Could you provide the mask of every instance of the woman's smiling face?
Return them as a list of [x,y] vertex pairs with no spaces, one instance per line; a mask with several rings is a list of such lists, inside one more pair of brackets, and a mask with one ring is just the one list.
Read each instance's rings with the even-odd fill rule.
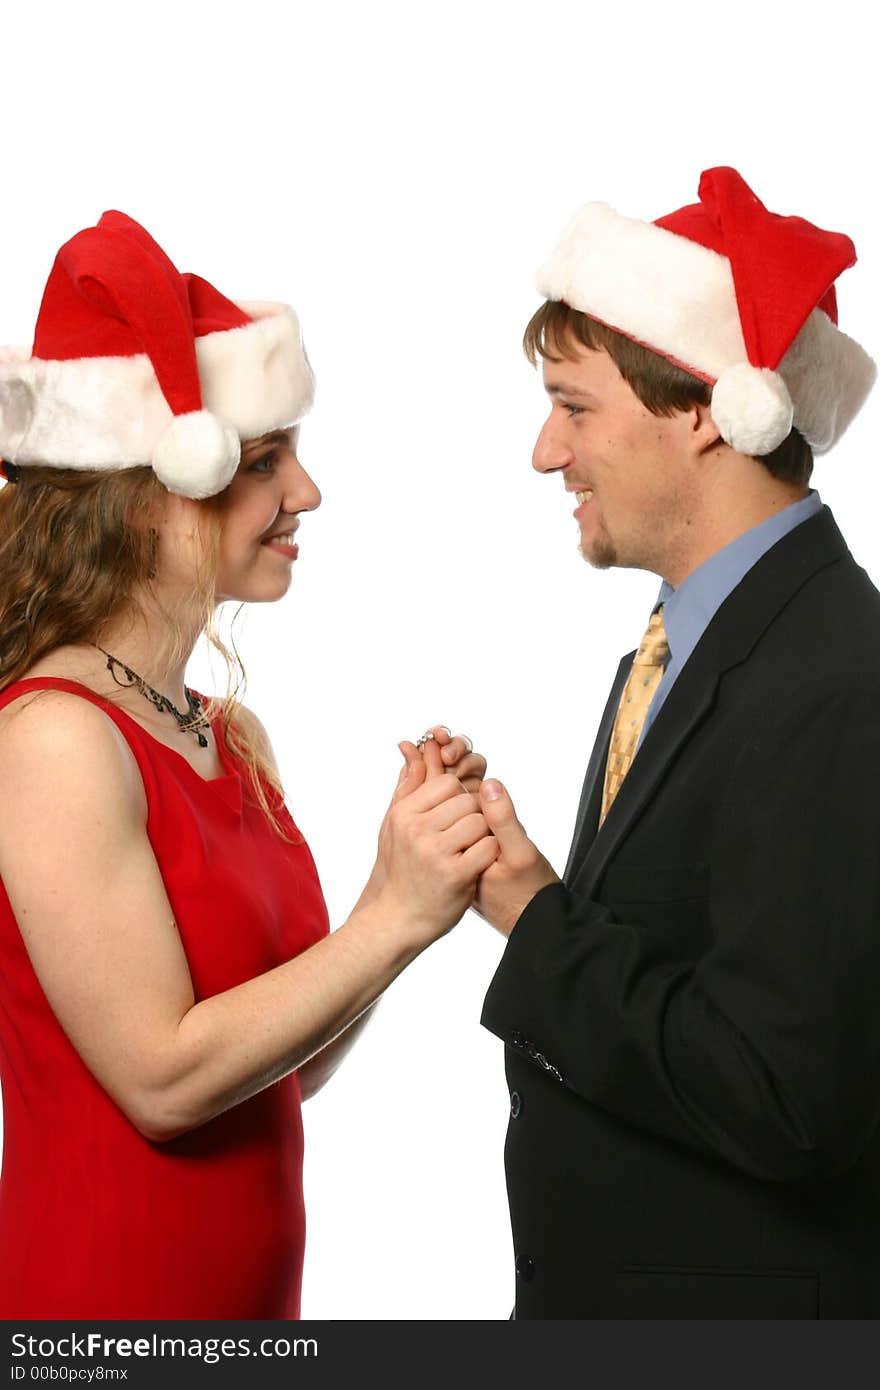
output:
[[217,603],[229,599],[250,602],[270,602],[282,597],[290,585],[292,566],[298,552],[295,537],[301,512],[315,510],[321,503],[321,493],[297,459],[298,427],[274,432],[243,442],[239,468],[222,495],[216,581]]

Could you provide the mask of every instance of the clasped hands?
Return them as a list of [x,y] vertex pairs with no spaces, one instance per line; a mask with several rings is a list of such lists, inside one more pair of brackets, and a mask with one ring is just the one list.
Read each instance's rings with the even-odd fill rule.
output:
[[[380,860],[384,846],[387,862],[403,860],[399,842],[406,839],[408,852],[417,850],[423,897],[427,879],[437,874],[437,913],[445,921],[436,935],[448,930],[470,906],[507,937],[526,906],[538,890],[559,880],[554,870],[526,834],[506,788],[495,779],[485,780],[486,761],[463,736],[453,736],[444,726],[435,726],[418,745],[405,741],[398,746],[406,761],[380,834]],[[448,910],[444,912],[440,899],[448,898]]]

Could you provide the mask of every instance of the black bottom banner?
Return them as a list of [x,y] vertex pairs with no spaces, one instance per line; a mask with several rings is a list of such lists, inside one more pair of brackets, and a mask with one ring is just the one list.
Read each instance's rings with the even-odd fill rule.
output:
[[108,1322],[0,1323],[0,1388],[32,1385],[156,1387],[286,1387],[353,1387],[360,1383],[398,1386],[499,1384],[506,1390],[523,1385],[543,1390],[577,1383],[603,1390],[664,1386],[754,1390],[797,1382],[799,1386],[842,1384],[849,1390],[875,1384],[880,1351],[879,1324],[863,1322],[598,1321],[428,1322]]

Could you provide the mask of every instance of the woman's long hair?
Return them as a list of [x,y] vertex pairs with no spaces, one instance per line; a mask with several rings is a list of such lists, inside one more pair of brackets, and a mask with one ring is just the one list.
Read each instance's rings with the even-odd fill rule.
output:
[[[39,660],[66,643],[101,643],[102,632],[134,607],[139,591],[149,591],[156,574],[157,515],[164,488],[150,467],[135,467],[116,471],[71,469],[29,465],[20,468],[20,481],[0,486],[0,692],[20,678]],[[223,506],[222,495],[200,502],[199,527],[202,544],[193,600],[206,639],[225,661],[228,681],[226,697],[212,697],[205,712],[211,718],[220,713],[224,745],[246,763],[256,800],[279,837],[291,841],[278,819],[284,794],[262,738],[241,707],[247,675],[237,651],[224,643],[216,626],[215,587],[218,547]],[[171,639],[166,669],[170,670],[186,653],[190,633],[173,614],[163,610]]]

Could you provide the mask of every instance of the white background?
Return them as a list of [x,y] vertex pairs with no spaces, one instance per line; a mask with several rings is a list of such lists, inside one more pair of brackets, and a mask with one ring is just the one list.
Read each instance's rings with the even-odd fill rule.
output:
[[[733,163],[771,209],[850,233],[862,259],[838,284],[841,326],[875,353],[880,240],[873,172],[877,66],[861,9],[849,0],[815,14],[797,4],[653,5],[400,3],[215,3],[22,5],[4,15],[2,257],[0,261],[0,341],[29,342],[43,284],[59,244],[113,206],[143,221],[181,269],[197,271],[233,298],[284,299],[298,307],[318,380],[317,406],[302,431],[302,457],[325,494],[320,512],[304,520],[293,588],[281,604],[248,613],[240,632],[251,704],[269,725],[293,811],[313,846],[334,925],[344,920],[370,869],[377,826],[398,772],[397,741],[439,721],[468,732],[512,791],[527,829],[561,871],[588,751],[618,658],[640,637],[659,582],[648,574],[588,570],[559,480],[532,473],[529,453],[544,410],[539,382],[520,354],[521,329],[537,304],[533,271],[581,202],[601,198],[625,214],[651,219],[694,200],[702,168]],[[394,984],[344,1071],[306,1109],[309,1228],[302,1314],[319,1318],[505,1319],[513,1300],[513,1271],[501,1156],[508,1108],[500,1042],[478,1026],[482,998],[501,953],[501,940],[471,914]],[[878,581],[876,400],[813,475],[858,558]]]

